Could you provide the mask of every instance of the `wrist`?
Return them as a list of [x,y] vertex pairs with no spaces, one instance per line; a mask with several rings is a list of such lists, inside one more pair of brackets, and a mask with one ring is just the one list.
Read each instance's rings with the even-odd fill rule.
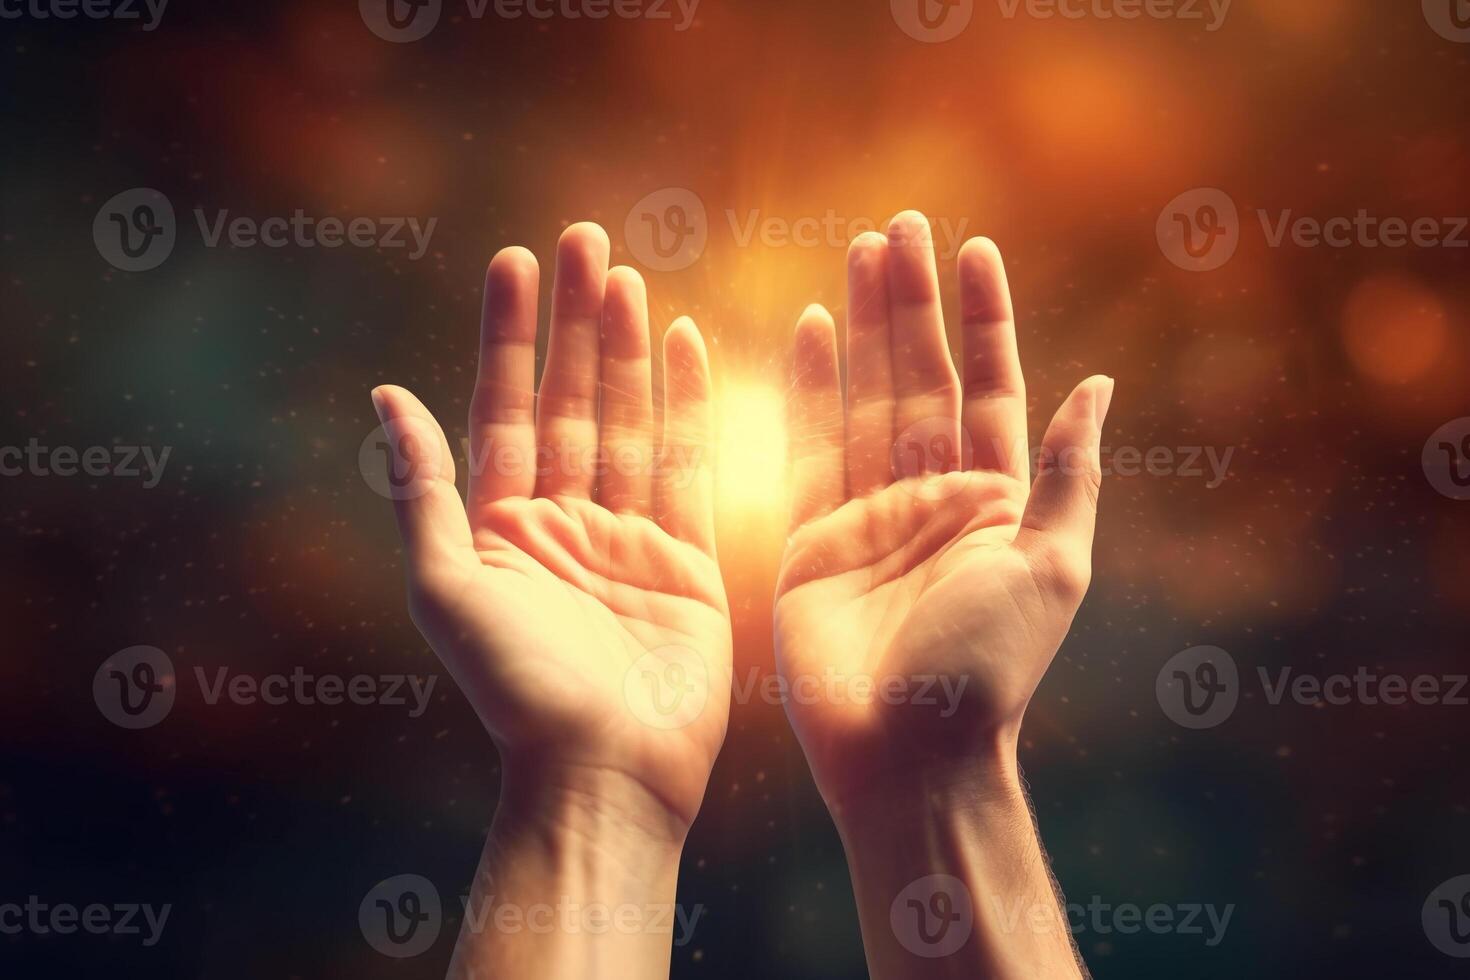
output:
[[689,828],[688,822],[630,774],[595,765],[560,762],[539,758],[505,758],[501,791],[491,835],[501,841],[535,841],[552,856],[572,861],[585,856],[616,863],[626,869],[642,869],[652,873],[668,865],[676,866]]
[[828,794],[827,802],[834,821],[844,838],[876,833],[902,832],[930,823],[939,815],[1029,812],[1013,742],[1004,739],[959,758],[928,760],[905,766],[900,761],[881,774],[853,790]]

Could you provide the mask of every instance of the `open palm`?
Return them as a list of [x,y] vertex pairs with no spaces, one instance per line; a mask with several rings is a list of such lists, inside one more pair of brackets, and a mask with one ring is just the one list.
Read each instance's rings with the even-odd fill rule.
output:
[[471,410],[469,502],[460,500],[449,442],[426,408],[403,388],[379,387],[373,396],[393,452],[395,506],[409,564],[410,605],[415,622],[461,686],[505,756],[541,771],[556,767],[626,775],[663,804],[677,821],[692,821],[725,732],[730,688],[730,618],[714,551],[709,451],[710,383],[704,344],[691,320],[679,319],[665,336],[665,421],[661,448],[655,448],[647,303],[642,279],[629,268],[608,269],[608,239],[599,227],[584,223],[567,229],[558,246],[550,337],[539,395],[534,388],[538,269],[532,254],[518,247],[499,252],[487,271],[479,374]]
[[840,387],[833,320],[819,307],[808,308],[798,325],[792,390],[793,531],[782,565],[775,609],[778,665],[796,696],[805,678],[822,677],[824,697],[792,697],[791,718],[824,796],[836,806],[856,793],[893,786],[922,772],[1012,752],[1026,707],[1067,630],[1089,582],[1091,544],[1100,476],[1097,445],[1113,383],[1100,377],[1083,382],[1062,405],[1046,435],[1038,480],[1030,484],[1024,392],[1009,294],[998,252],[987,239],[971,240],[959,255],[964,370],[957,374],[948,352],[929,226],[922,216],[909,211],[895,218],[887,236],[870,234],[855,240],[849,255],[848,379],[846,405]]

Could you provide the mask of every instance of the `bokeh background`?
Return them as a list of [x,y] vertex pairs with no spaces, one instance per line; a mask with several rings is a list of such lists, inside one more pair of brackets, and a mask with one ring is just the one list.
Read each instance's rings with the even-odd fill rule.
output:
[[[423,956],[390,960],[364,941],[356,910],[372,884],[401,872],[428,876],[451,905],[471,879],[500,778],[493,746],[446,675],[422,718],[387,707],[206,704],[188,681],[165,722],[137,732],[110,725],[92,701],[92,674],[115,651],[143,643],[208,672],[439,673],[406,613],[392,513],[359,472],[359,447],[377,424],[366,393],[384,381],[411,386],[456,433],[468,408],[483,266],[498,247],[524,243],[546,260],[562,227],[586,218],[608,227],[616,260],[645,268],[629,238],[629,209],[664,188],[692,191],[704,206],[708,245],[688,268],[646,272],[658,327],[687,312],[705,329],[732,430],[721,478],[721,550],[735,617],[737,670],[771,670],[770,598],[783,529],[779,414],[789,333],[802,306],[819,299],[842,319],[846,237],[909,206],[998,242],[1008,259],[1036,434],[1073,383],[1094,372],[1118,378],[1108,445],[1233,450],[1224,482],[1176,472],[1112,477],[1104,490],[1093,590],[1028,715],[1023,760],[1055,872],[1072,902],[1235,906],[1223,942],[1182,934],[1078,934],[1098,978],[1463,976],[1466,964],[1433,948],[1420,921],[1429,891],[1470,869],[1470,706],[1269,704],[1255,672],[1466,674],[1470,504],[1436,493],[1420,462],[1429,434],[1469,412],[1470,249],[1271,246],[1255,215],[1445,217],[1470,215],[1470,47],[1433,29],[1433,3],[1236,0],[1217,31],[1194,19],[1039,18],[975,0],[967,28],[943,44],[912,37],[901,1],[702,0],[687,30],[672,20],[472,17],[454,0],[425,39],[393,44],[375,35],[352,0],[212,4],[173,0],[155,30],[116,20],[0,19],[0,444],[172,446],[163,481],[26,475],[0,479],[0,588],[7,619],[0,668],[0,901],[172,903],[164,938],[0,936],[0,977],[437,977],[448,963],[457,917]],[[854,978],[866,975],[843,854],[779,707],[740,704],[683,866],[679,901],[707,907],[692,943],[674,951],[675,978]],[[374,248],[206,248],[193,209],[234,214],[437,218],[428,254]],[[1154,680],[1169,657],[1199,643],[1227,649],[1245,678],[1239,708],[1218,728],[1191,732],[1161,711]],[[157,188],[178,212],[177,246],[154,271],[123,273],[98,254],[92,221],[105,200],[135,186]],[[1155,236],[1161,208],[1193,188],[1223,189],[1241,211],[1238,253],[1210,273],[1176,267]],[[840,231],[809,247],[737,236],[752,214],[782,222],[832,216]],[[953,305],[952,253],[940,266]]]

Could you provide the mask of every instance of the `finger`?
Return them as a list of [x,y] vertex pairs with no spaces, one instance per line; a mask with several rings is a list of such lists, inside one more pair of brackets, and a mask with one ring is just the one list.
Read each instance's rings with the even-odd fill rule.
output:
[[663,445],[656,483],[656,511],[660,524],[671,534],[713,555],[715,547],[713,519],[713,484],[711,452],[711,411],[712,389],[705,345],[697,328],[689,317],[678,318],[664,337],[664,424]]
[[815,303],[806,309],[797,324],[792,365],[791,393],[788,405],[789,418],[792,492],[791,524],[794,528],[840,507],[845,498],[844,419],[836,350],[835,327],[829,312]]
[[1095,376],[1080,383],[1057,412],[1044,437],[1038,475],[1032,488],[1016,541],[1033,559],[1067,580],[1085,583],[1090,572],[1090,558],[1101,483],[1100,447],[1102,426],[1111,401],[1115,381],[1105,376]]
[[601,349],[600,476],[598,498],[602,506],[612,511],[647,515],[651,506],[651,480],[653,441],[653,413],[647,299],[643,278],[631,268],[617,266],[608,273],[601,323]]
[[1013,309],[1005,270],[998,247],[988,238],[974,238],[965,243],[958,256],[962,332],[963,428],[973,449],[973,468],[1000,471],[1024,481],[1029,469],[1025,390],[1017,346]]
[[914,210],[897,214],[888,227],[888,275],[892,368],[896,402],[894,428],[898,454],[904,461],[904,474],[946,472],[959,468],[962,452],[959,440],[960,389],[946,340],[932,237],[928,220]]
[[479,527],[489,506],[501,498],[513,496],[529,497],[534,491],[535,473],[534,375],[539,270],[534,256],[525,248],[513,247],[501,250],[490,262],[485,278],[478,372],[470,410],[470,470],[468,508],[472,527]]
[[858,236],[850,246],[847,259],[848,273],[847,357],[848,361],[846,455],[849,494],[854,497],[864,496],[887,486],[892,480],[890,457],[893,442],[894,396],[890,342],[889,301],[887,273],[888,246],[886,238],[875,231]]
[[598,225],[584,222],[569,226],[558,242],[548,350],[537,405],[538,470],[535,493],[539,496],[565,495],[590,497],[594,488],[597,437],[597,400],[600,324],[610,245],[606,234]]
[[474,554],[470,529],[463,503],[456,488],[453,456],[444,433],[425,406],[408,390],[387,384],[372,390],[372,400],[387,437],[390,490],[401,535],[412,572],[421,576],[462,564]]

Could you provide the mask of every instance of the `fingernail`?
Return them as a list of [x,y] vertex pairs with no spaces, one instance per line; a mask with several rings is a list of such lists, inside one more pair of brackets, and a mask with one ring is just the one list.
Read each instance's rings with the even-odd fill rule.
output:
[[385,405],[380,386],[372,389],[370,395],[375,411],[379,418],[381,423],[386,424]]
[[1101,428],[1109,410],[1115,387],[1115,379],[1106,376],[1105,383],[1098,390],[1095,397],[1094,410],[1096,425]]

